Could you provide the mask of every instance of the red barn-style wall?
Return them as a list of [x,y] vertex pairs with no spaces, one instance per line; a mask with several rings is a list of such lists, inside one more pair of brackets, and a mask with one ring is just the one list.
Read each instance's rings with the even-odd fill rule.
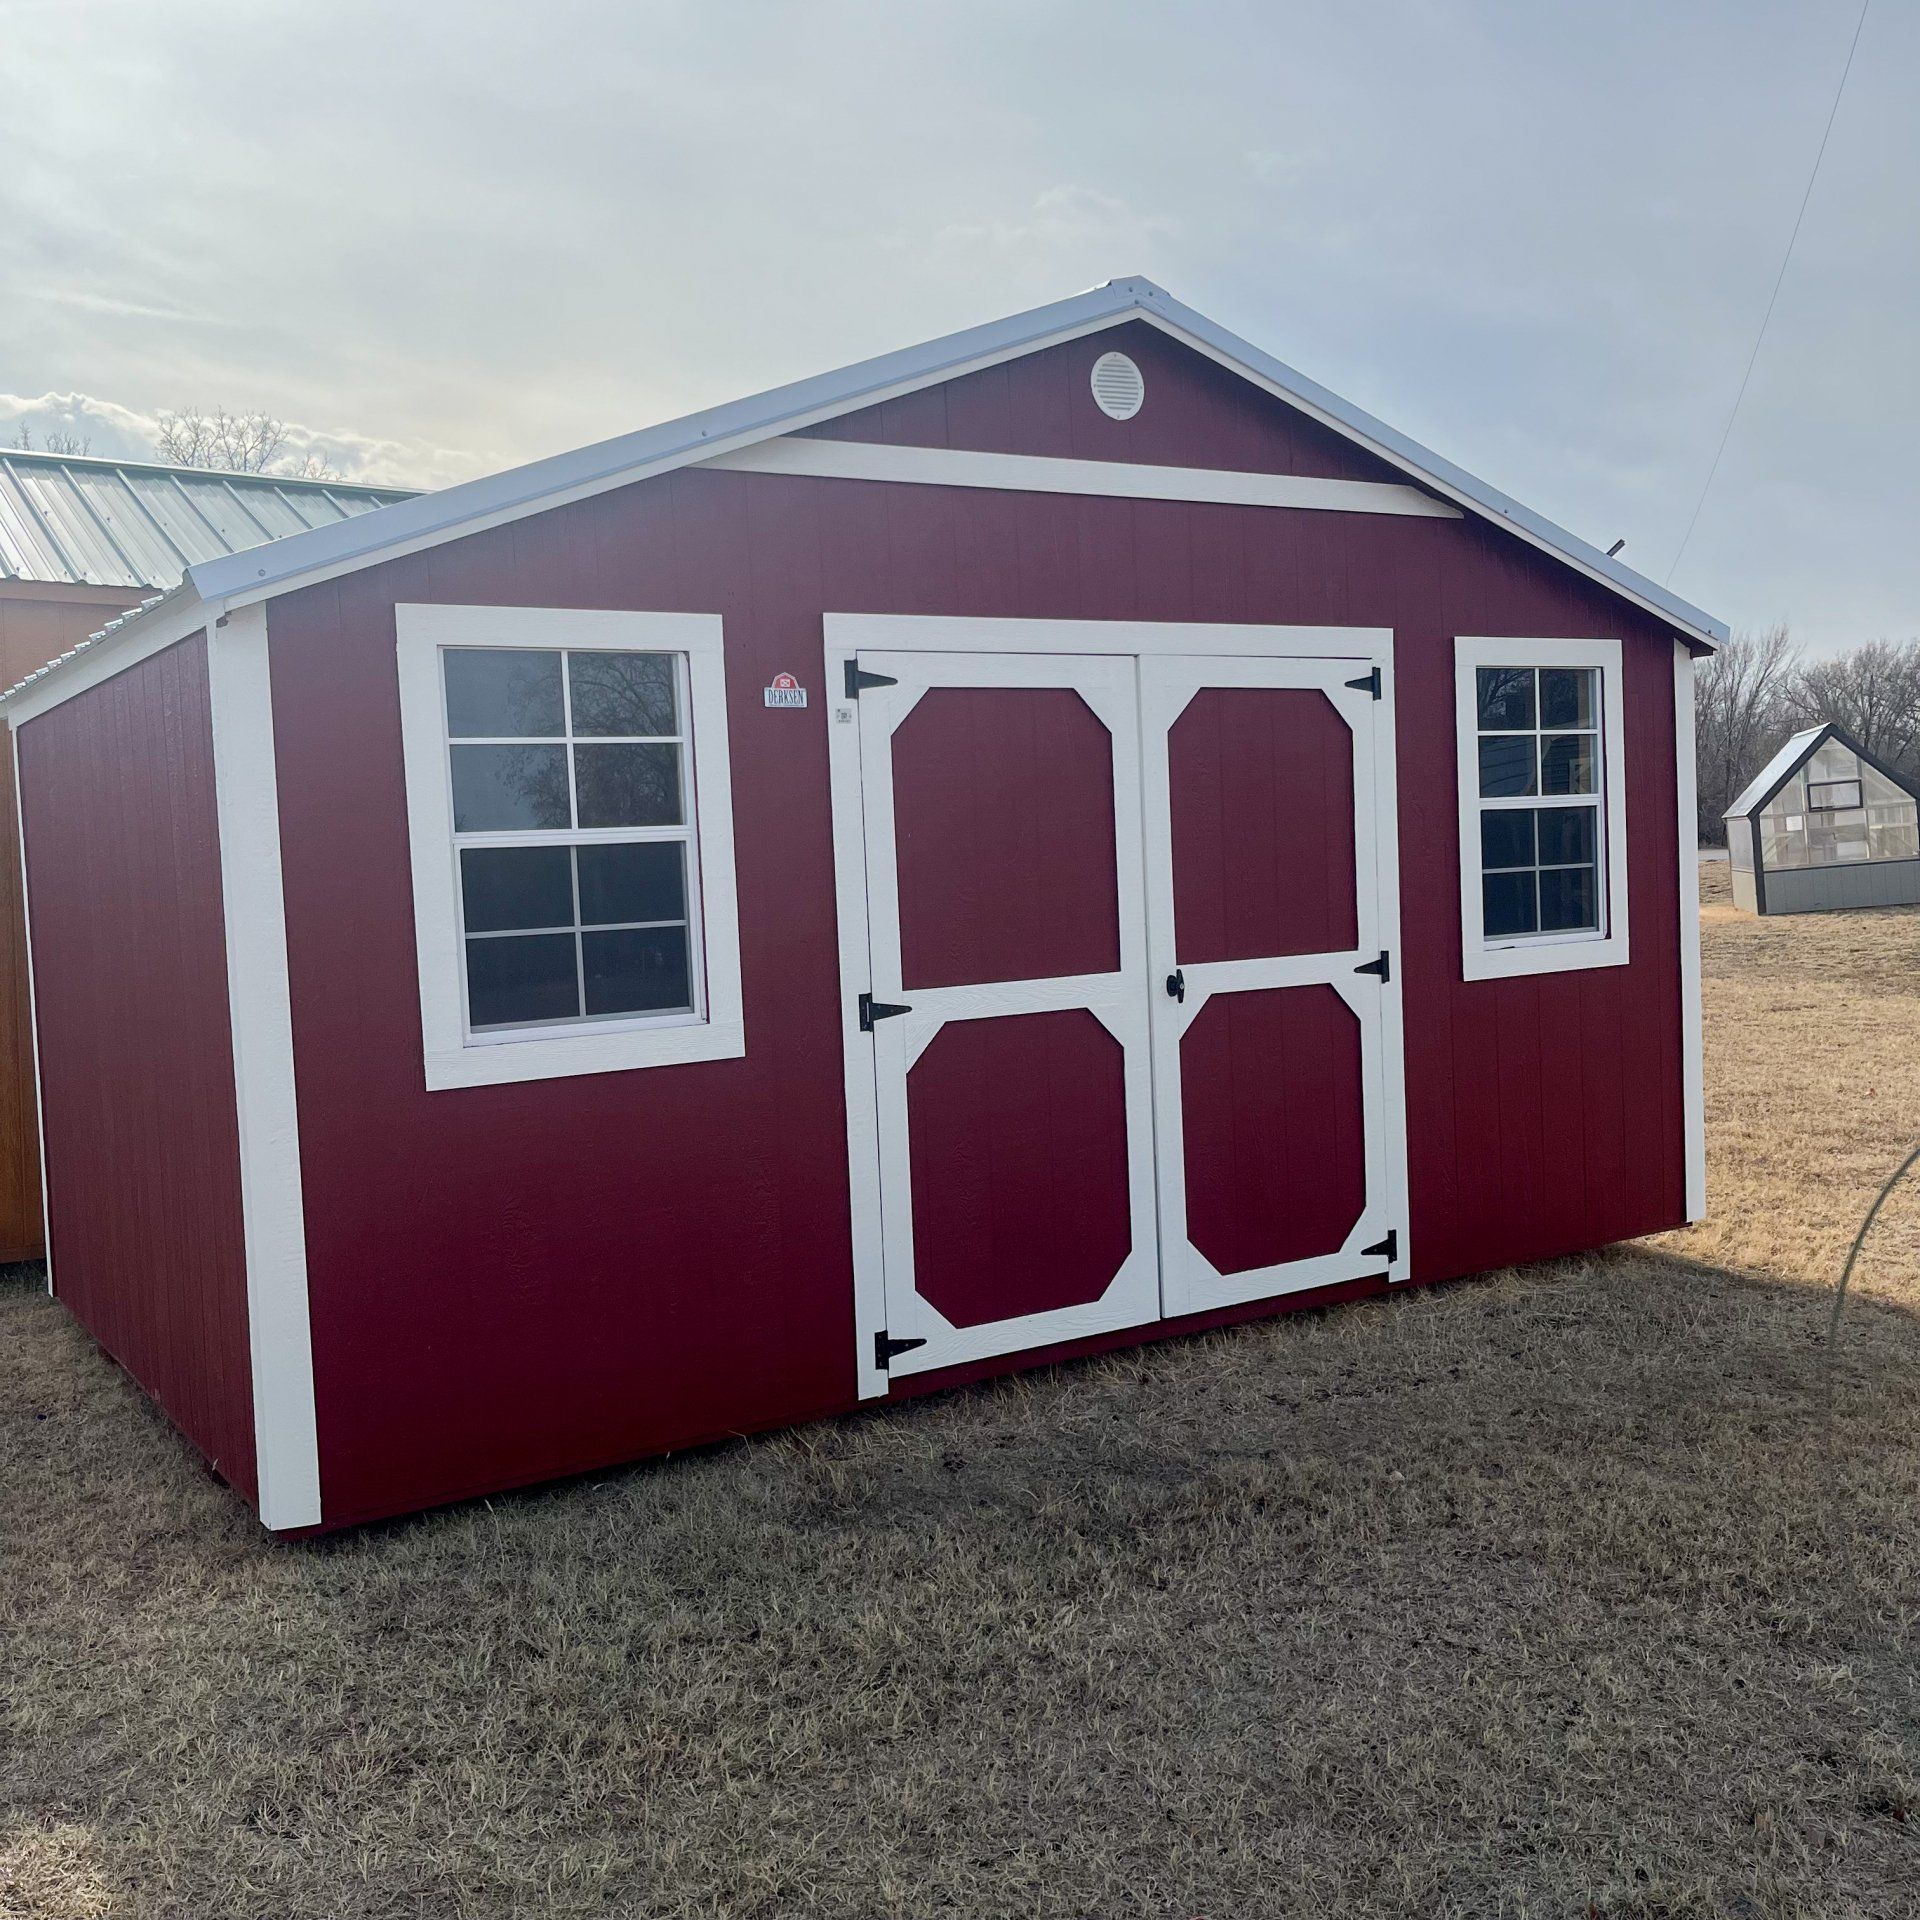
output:
[[[269,624],[321,1460],[328,1519],[354,1520],[843,1407],[855,1398],[846,1146],[825,710],[769,712],[759,692],[781,670],[817,679],[824,611],[1391,627],[1397,692],[1411,1231],[1415,1278],[1433,1280],[1666,1228],[1684,1211],[1671,630],[1484,523],[685,470],[324,583],[272,603]],[[748,1049],[742,1059],[452,1092],[424,1090],[394,653],[398,601],[710,611],[724,620]],[[1458,634],[1619,635],[1625,646],[1633,962],[1619,969],[1500,981],[1460,980],[1452,639]],[[1066,344],[835,423],[841,437],[1379,479],[1386,467],[1150,328]],[[1117,345],[1139,357],[1154,399],[1132,423],[1109,422],[1084,402],[1090,361]]]
[[256,1493],[247,1293],[206,642],[197,636],[158,653],[21,727],[18,744],[36,1019],[43,1059],[59,1067],[44,1080],[43,1113],[53,1282],[59,1299],[145,1389],[221,1475],[251,1500]]
[[[183,589],[15,702],[57,1292],[277,1530],[343,1526],[1103,1348],[1579,1250],[1677,1225],[1701,1208],[1697,998],[1680,821],[1691,800],[1685,653],[1724,630],[1135,281],[641,436],[192,568]],[[434,889],[464,886],[449,800],[442,646],[593,650],[633,620],[656,615],[631,650],[674,653],[700,816],[667,815],[707,888],[709,1000],[668,1027],[556,1022],[532,1037],[467,1030],[434,946],[489,932],[555,949],[552,920],[436,920]],[[1628,940],[1538,973],[1463,962],[1458,670],[1503,640],[1606,643],[1605,807],[1624,789]],[[718,972],[712,702],[724,700],[744,1039]],[[895,1338],[895,1246],[953,1342]],[[1118,350],[1138,366],[1145,403],[1094,404],[1093,364]],[[762,697],[786,674],[810,691],[803,707]],[[907,1139],[876,1138],[896,1090]],[[520,1073],[492,1044],[545,1050]]]

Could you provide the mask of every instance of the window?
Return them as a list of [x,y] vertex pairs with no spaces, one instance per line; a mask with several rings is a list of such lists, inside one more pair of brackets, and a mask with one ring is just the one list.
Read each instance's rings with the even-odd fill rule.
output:
[[459,1086],[724,1057],[742,1052],[719,619],[712,616],[533,609],[400,606],[396,614],[427,1080],[430,1087]]
[[1622,790],[1620,651],[1618,641],[1461,639],[1456,642],[1463,962],[1467,979],[1624,964],[1627,946],[1624,794]]

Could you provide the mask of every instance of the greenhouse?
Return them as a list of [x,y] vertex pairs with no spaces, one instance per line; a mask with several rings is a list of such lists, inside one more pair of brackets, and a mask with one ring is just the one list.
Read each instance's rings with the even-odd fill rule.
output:
[[1920,817],[1915,786],[1835,725],[1824,724],[1793,735],[1725,813],[1735,905],[1762,915],[1920,903]]

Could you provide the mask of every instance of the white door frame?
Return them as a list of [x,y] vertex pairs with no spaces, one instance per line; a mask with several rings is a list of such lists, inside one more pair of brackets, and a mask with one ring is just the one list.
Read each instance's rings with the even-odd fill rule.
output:
[[887,1328],[879,1117],[872,1036],[859,1027],[858,996],[872,986],[860,732],[857,707],[847,688],[848,670],[861,650],[902,652],[1212,656],[1238,655],[1352,660],[1358,673],[1377,666],[1382,673],[1373,808],[1378,871],[1380,940],[1396,962],[1382,1001],[1388,1204],[1397,1232],[1397,1257],[1387,1272],[1396,1281],[1408,1272],[1403,1041],[1401,1003],[1392,631],[1366,628],[827,613],[823,617],[833,854],[838,918],[853,1261],[855,1369],[860,1398],[885,1396],[892,1374],[876,1360],[875,1336]]
[[[1397,1227],[1402,1212],[1391,1179],[1384,1006],[1395,980],[1356,971],[1389,951],[1379,912],[1390,878],[1378,870],[1376,761],[1381,750],[1381,700],[1352,674],[1350,660],[1223,657],[1184,660],[1159,657],[1140,661],[1142,749],[1152,964],[1156,984],[1179,970],[1184,990],[1179,1001],[1158,993],[1153,1000],[1155,1098],[1165,1314],[1174,1317],[1338,1283],[1366,1273],[1405,1274]],[[1300,688],[1323,694],[1352,738],[1352,805],[1355,851],[1355,944],[1351,950],[1214,962],[1183,960],[1178,952],[1171,811],[1170,731],[1200,690],[1215,688]],[[1353,1014],[1360,1028],[1366,1202],[1339,1249],[1275,1266],[1223,1275],[1188,1237],[1181,1053],[1183,1037],[1215,994],[1312,985],[1329,985]],[[1391,1253],[1368,1255],[1392,1231]]]

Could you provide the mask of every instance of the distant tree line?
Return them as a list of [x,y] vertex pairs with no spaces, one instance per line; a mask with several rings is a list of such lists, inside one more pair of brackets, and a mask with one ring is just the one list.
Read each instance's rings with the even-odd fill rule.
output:
[[1901,772],[1920,776],[1920,639],[1869,641],[1843,654],[1813,661],[1802,660],[1784,624],[1758,632],[1737,634],[1696,672],[1696,731],[1700,838],[1708,844],[1724,843],[1723,811],[1791,733],[1813,725],[1833,721]]

